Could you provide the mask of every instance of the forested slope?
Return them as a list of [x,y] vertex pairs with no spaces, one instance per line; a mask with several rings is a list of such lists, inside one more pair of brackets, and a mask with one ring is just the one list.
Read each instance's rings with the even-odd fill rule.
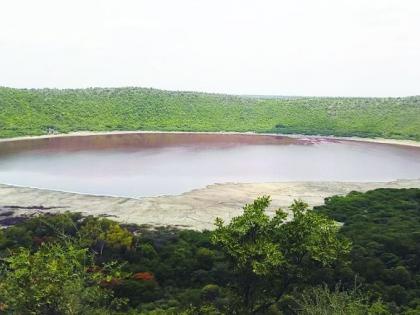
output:
[[379,137],[420,140],[420,97],[392,98],[279,98],[247,97],[189,92],[174,92],[141,88],[100,88],[67,90],[49,89],[22,89],[0,88],[0,137],[11,137],[27,135],[38,135],[54,132],[63,133],[84,130],[98,131],[125,130],[207,131],[242,131],[315,134],[345,136]]
[[[37,216],[28,217],[18,224],[0,230],[0,314],[45,314],[172,315],[176,314],[191,315],[253,314],[290,315],[389,315],[393,314],[410,315],[420,314],[420,189],[378,189],[364,193],[354,192],[347,195],[327,198],[325,204],[308,212],[305,202],[295,201],[291,208],[294,217],[285,223],[286,213],[280,210],[272,218],[265,213],[271,199],[262,197],[245,206],[243,213],[226,224],[217,219],[215,231],[194,231],[165,228],[150,229],[134,225],[122,225],[107,218],[85,217],[77,213],[49,214],[44,210]],[[333,219],[344,223],[340,228]]]

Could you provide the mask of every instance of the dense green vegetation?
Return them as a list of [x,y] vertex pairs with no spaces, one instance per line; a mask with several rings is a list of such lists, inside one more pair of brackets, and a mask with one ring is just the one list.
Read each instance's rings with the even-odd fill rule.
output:
[[[244,207],[244,213],[227,224],[217,219],[215,230],[202,232],[164,228],[152,230],[130,225],[122,225],[105,218],[83,217],[79,214],[41,215],[0,231],[0,312],[8,314],[304,314],[311,315],[420,314],[420,241],[420,189],[379,189],[365,193],[352,192],[348,196],[327,198],[325,205],[308,212],[306,203],[297,200],[292,206],[293,219],[285,222],[286,214],[279,209],[273,218],[264,214],[270,198],[263,197]],[[331,217],[344,223],[339,226]]]
[[176,92],[139,88],[101,88],[68,90],[46,89],[22,89],[0,88],[0,137],[9,137],[45,134],[51,132],[67,133],[72,131],[149,130],[176,131],[225,131],[317,134],[343,136],[381,137],[420,140],[420,97],[392,98],[271,98],[245,97],[188,92]]
[[345,197],[336,196],[327,199],[325,205],[317,209],[336,220],[344,223],[341,233],[353,242],[353,248],[351,252],[351,266],[352,272],[358,274],[360,280],[365,283],[367,288],[385,301],[390,303],[391,308],[396,312],[400,309],[412,308],[417,309],[417,313],[412,314],[420,314],[420,189],[379,189],[365,193],[354,192]]

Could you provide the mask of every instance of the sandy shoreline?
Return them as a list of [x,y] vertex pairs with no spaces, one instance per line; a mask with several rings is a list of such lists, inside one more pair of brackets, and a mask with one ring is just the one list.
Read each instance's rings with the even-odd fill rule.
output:
[[271,195],[272,203],[268,213],[273,213],[279,207],[285,209],[296,199],[301,199],[314,206],[323,204],[324,198],[334,195],[344,195],[352,191],[366,191],[378,188],[420,188],[420,179],[416,180],[401,180],[390,182],[288,182],[266,183],[234,183],[214,184],[202,189],[193,190],[180,195],[170,196],[148,197],[136,199],[120,197],[97,196],[12,186],[0,184],[0,220],[6,218],[5,213],[12,212],[17,216],[46,211],[51,212],[57,212],[70,211],[99,216],[104,215],[125,223],[133,223],[154,226],[176,226],[180,228],[197,229],[197,230],[212,229],[215,218],[220,217],[228,222],[233,217],[241,214],[243,205],[262,195]]
[[215,135],[220,134],[229,135],[227,134],[238,135],[267,136],[278,136],[294,138],[324,139],[347,141],[368,142],[395,145],[400,145],[416,147],[420,147],[420,141],[377,138],[345,137],[314,135],[292,134],[257,133],[253,132],[196,132],[172,131],[103,131],[99,132],[83,131],[77,131],[79,132],[74,132],[62,134],[56,134],[36,136],[29,136],[9,138],[4,138],[0,139],[0,143],[5,142],[19,141],[23,140],[57,138],[66,137],[89,136],[135,134],[161,134],[213,134]]

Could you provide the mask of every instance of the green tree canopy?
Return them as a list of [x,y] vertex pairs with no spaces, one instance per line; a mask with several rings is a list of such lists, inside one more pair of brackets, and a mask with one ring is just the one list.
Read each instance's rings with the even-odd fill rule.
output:
[[100,286],[101,281],[107,280],[107,275],[102,271],[94,271],[98,269],[93,264],[93,258],[86,249],[81,249],[71,243],[63,244],[42,244],[38,251],[32,253],[29,249],[21,248],[14,254],[4,259],[3,269],[0,275],[0,302],[5,312],[13,314],[107,314],[113,303],[119,302],[113,299],[111,292]]
[[237,276],[232,286],[238,295],[238,305],[243,313],[255,313],[262,312],[281,299],[282,295],[289,289],[289,284],[298,281],[305,282],[305,275],[317,265],[323,266],[330,265],[349,252],[350,248],[350,242],[337,236],[339,226],[333,221],[317,213],[308,210],[308,205],[300,201],[295,201],[290,208],[293,215],[292,219],[287,222],[287,213],[279,208],[271,219],[265,212],[270,203],[270,196],[264,196],[245,206],[243,215],[233,218],[229,224],[225,225],[221,219],[217,219],[215,223],[217,227],[213,235],[213,242],[220,247],[229,260]]

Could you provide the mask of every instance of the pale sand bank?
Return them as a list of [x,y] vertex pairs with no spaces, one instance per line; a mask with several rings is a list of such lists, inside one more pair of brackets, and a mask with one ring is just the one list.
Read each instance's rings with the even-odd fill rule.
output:
[[155,226],[164,226],[169,225],[195,229],[212,229],[215,218],[220,217],[227,221],[233,217],[241,214],[243,205],[262,195],[270,195],[272,199],[271,213],[278,207],[287,208],[296,199],[302,199],[312,206],[321,205],[326,197],[346,194],[352,191],[365,191],[383,187],[388,188],[420,188],[420,179],[416,180],[400,180],[386,183],[380,182],[288,182],[266,183],[234,183],[214,184],[202,189],[193,190],[182,195],[151,197],[136,199],[117,197],[97,196],[4,185],[0,184],[0,212],[12,209],[18,215],[33,213],[36,210],[28,209],[19,209],[7,208],[16,206],[23,207],[59,207],[48,210],[52,212],[69,211],[75,211],[95,215],[109,215],[122,222],[128,223],[147,224]]
[[38,139],[57,138],[64,137],[87,136],[103,135],[136,134],[161,133],[182,134],[224,134],[251,135],[256,136],[260,135],[269,136],[279,136],[295,138],[324,139],[348,141],[369,142],[387,144],[420,147],[420,141],[378,138],[345,137],[326,136],[318,135],[285,134],[262,133],[246,132],[193,132],[171,131],[104,131],[98,132],[82,131],[63,134],[56,134],[36,136],[29,136],[0,139],[0,142],[6,142],[24,140]]

